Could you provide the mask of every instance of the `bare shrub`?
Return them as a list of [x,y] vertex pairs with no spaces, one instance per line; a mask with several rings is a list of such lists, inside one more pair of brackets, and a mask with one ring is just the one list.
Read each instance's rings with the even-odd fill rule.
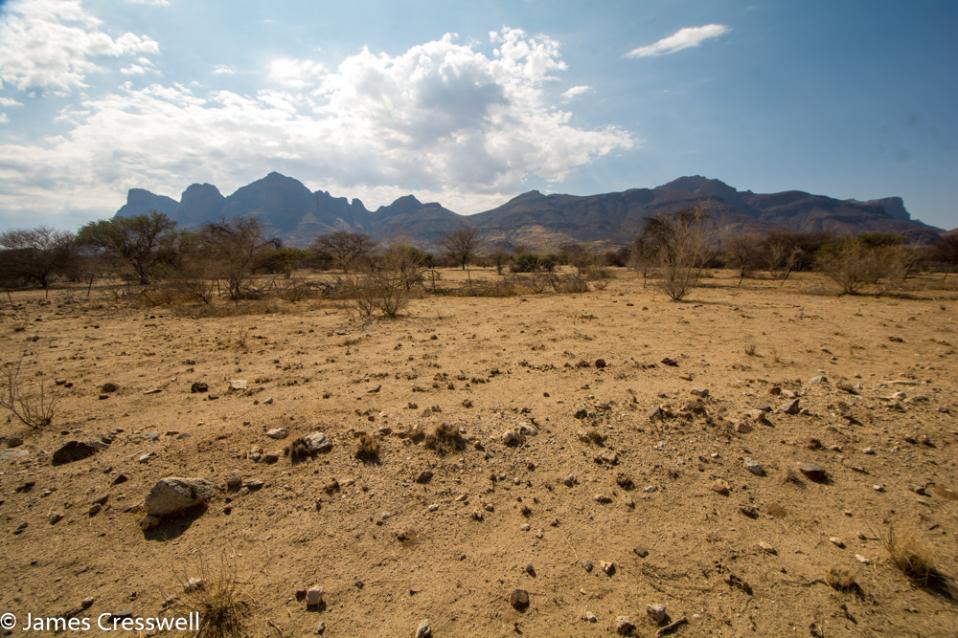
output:
[[0,391],[0,405],[10,411],[18,420],[31,429],[35,430],[50,425],[53,420],[58,399],[50,393],[42,376],[37,384],[36,394],[23,394],[22,365],[24,357],[21,353],[20,358],[14,363],[7,362],[3,367],[5,376],[3,387]]
[[352,284],[352,293],[355,300],[355,307],[362,320],[368,320],[378,316],[391,319],[398,317],[399,313],[407,306],[410,298],[410,290],[406,287],[406,283],[401,272],[392,270],[371,270],[355,278]]
[[646,240],[656,251],[661,274],[659,285],[673,301],[680,301],[698,284],[709,255],[708,247],[704,229],[704,214],[696,210],[688,210],[670,215],[660,215],[646,220],[646,225],[643,234]]
[[816,262],[819,269],[839,286],[843,294],[857,294],[866,286],[878,284],[882,279],[904,278],[909,269],[909,253],[900,236],[883,234],[867,234],[855,238],[849,237],[825,244],[818,252]]
[[755,270],[759,269],[765,256],[760,238],[753,235],[735,235],[726,240],[723,247],[726,265],[736,271],[739,277],[739,287],[745,278],[750,276]]
[[186,615],[197,612],[199,618],[199,628],[196,634],[197,638],[234,638],[247,636],[246,619],[249,613],[249,601],[237,576],[235,563],[224,555],[217,570],[211,570],[205,562],[201,564],[199,578],[182,582],[184,594],[177,604],[177,610]]

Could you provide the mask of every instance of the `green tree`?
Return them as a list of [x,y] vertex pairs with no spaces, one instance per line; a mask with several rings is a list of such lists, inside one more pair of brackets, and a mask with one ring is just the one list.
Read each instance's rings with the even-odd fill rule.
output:
[[78,243],[98,248],[111,258],[132,268],[139,283],[145,285],[150,283],[154,269],[158,264],[171,262],[175,254],[176,235],[175,230],[176,223],[164,214],[155,210],[145,215],[130,217],[121,217],[87,223],[78,231]]

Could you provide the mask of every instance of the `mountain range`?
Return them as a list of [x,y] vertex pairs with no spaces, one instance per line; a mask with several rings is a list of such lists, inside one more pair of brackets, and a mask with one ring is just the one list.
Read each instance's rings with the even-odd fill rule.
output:
[[187,228],[241,216],[257,217],[270,234],[293,246],[306,246],[318,235],[342,230],[365,233],[380,241],[400,237],[424,247],[435,247],[447,233],[467,225],[479,228],[487,245],[522,246],[537,249],[552,249],[572,240],[607,247],[627,244],[641,229],[645,219],[657,214],[675,212],[695,206],[708,213],[708,223],[716,236],[766,232],[773,229],[851,234],[866,232],[893,232],[902,234],[915,243],[933,243],[942,231],[912,218],[899,196],[865,201],[837,199],[796,190],[765,194],[738,190],[717,179],[695,176],[682,177],[661,186],[585,196],[525,192],[494,209],[471,215],[460,215],[436,203],[424,203],[409,194],[371,212],[360,200],[332,196],[328,191],[310,191],[301,181],[273,172],[225,196],[212,184],[191,184],[178,200],[141,189],[130,189],[126,204],[117,211],[116,217],[135,216],[157,209]]

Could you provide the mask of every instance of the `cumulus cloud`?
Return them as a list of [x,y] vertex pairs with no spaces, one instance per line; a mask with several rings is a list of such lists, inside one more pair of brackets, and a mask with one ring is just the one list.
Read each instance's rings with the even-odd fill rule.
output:
[[23,106],[22,102],[12,98],[4,97],[0,97],[0,107],[16,107]]
[[0,112],[0,124],[5,124],[9,123],[9,116],[5,113]]
[[316,82],[325,72],[325,67],[320,63],[307,59],[279,58],[272,61],[269,68],[268,77],[271,82],[286,88],[302,89]]
[[576,98],[589,93],[593,90],[589,85],[577,85],[572,87],[571,87],[562,93],[560,97],[566,101]]
[[125,0],[126,4],[130,4],[165,7],[170,5],[169,0]]
[[0,85],[7,83],[20,90],[37,89],[64,95],[74,89],[87,87],[86,79],[89,74],[104,70],[95,60],[99,58],[116,58],[129,55],[156,54],[159,50],[158,44],[148,37],[127,32],[115,38],[104,30],[100,20],[85,11],[79,0],[12,0],[4,5],[0,18]]
[[34,142],[0,144],[0,210],[49,209],[99,210],[101,216],[118,208],[127,188],[136,186],[175,196],[191,181],[212,182],[227,192],[274,169],[305,180],[309,186],[361,198],[372,207],[409,191],[465,213],[489,208],[534,181],[557,182],[600,157],[635,146],[631,133],[615,127],[586,128],[573,124],[573,113],[554,104],[546,87],[566,66],[556,42],[548,37],[506,28],[492,35],[491,47],[461,42],[451,34],[396,55],[360,50],[327,70],[315,61],[301,60],[270,68],[271,88],[245,93],[174,83],[124,84],[118,90],[95,96],[85,96],[61,110],[57,118],[66,132]]
[[687,27],[680,29],[674,33],[651,44],[631,50],[624,56],[628,58],[636,58],[669,55],[688,48],[697,47],[707,40],[719,37],[729,32],[729,27],[719,24],[708,24],[703,26]]
[[218,64],[213,67],[212,73],[215,75],[233,75],[236,73],[236,69],[228,65]]

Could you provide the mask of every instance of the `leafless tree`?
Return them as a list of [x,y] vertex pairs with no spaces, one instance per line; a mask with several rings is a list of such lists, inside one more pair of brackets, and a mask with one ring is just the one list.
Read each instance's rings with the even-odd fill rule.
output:
[[477,253],[480,243],[480,233],[477,227],[464,227],[447,234],[442,241],[442,245],[451,261],[465,270]]
[[739,234],[728,238],[724,243],[725,260],[727,265],[737,271],[739,278],[738,286],[742,285],[743,280],[762,265],[764,256],[760,237],[746,234]]
[[704,215],[696,210],[687,210],[675,214],[661,215],[647,219],[643,234],[657,253],[661,274],[660,287],[675,301],[679,301],[687,295],[690,289],[697,285],[708,258],[708,246],[704,228]]
[[327,255],[336,267],[346,272],[368,258],[376,244],[368,235],[343,231],[333,233],[320,236],[313,242],[312,249],[319,253]]
[[26,283],[34,284],[45,290],[49,288],[52,277],[57,274],[67,274],[76,255],[76,237],[72,232],[58,231],[45,226],[41,226],[33,229],[15,230],[0,233],[0,248],[2,248],[2,260],[3,280],[22,280]]
[[233,301],[242,298],[245,294],[245,287],[253,273],[254,267],[261,255],[265,251],[277,249],[280,244],[276,239],[264,239],[263,229],[255,218],[236,218],[229,221],[205,226],[200,235],[201,247],[212,260],[215,275],[226,282],[228,295]]

